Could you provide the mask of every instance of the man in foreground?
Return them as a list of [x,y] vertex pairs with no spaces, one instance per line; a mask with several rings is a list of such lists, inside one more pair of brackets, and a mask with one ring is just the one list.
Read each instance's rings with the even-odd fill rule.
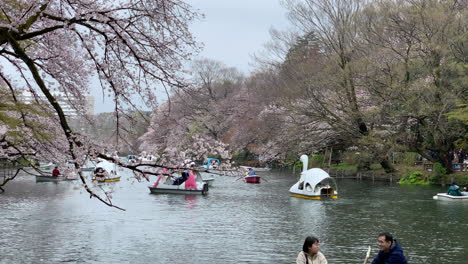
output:
[[390,233],[384,232],[379,234],[378,238],[378,242],[380,250],[376,258],[372,262],[372,264],[408,264],[402,248],[399,244],[393,237]]

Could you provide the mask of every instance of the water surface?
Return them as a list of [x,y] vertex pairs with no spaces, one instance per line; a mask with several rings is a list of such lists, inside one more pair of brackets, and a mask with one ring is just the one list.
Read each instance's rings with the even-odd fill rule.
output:
[[217,176],[208,196],[178,195],[149,195],[148,183],[138,183],[127,174],[123,176],[121,182],[105,184],[104,189],[114,188],[113,202],[127,211],[122,211],[108,207],[95,199],[89,199],[89,195],[79,187],[78,182],[36,183],[34,178],[22,175],[6,186],[6,193],[0,195],[0,240],[1,254],[0,263],[222,263],[294,263],[306,235],[315,235],[320,239],[321,249],[330,263],[362,263],[367,247],[371,244],[373,257],[377,254],[376,236],[379,232],[386,231],[392,232],[402,245],[410,263],[439,263],[468,264],[468,202],[450,202],[436,201],[431,198],[435,193],[445,191],[445,187],[420,187],[383,183],[361,182],[353,180],[338,180],[340,199],[317,201],[290,197],[288,190],[299,176],[287,171],[257,173],[266,178],[260,185],[247,184],[230,177]]

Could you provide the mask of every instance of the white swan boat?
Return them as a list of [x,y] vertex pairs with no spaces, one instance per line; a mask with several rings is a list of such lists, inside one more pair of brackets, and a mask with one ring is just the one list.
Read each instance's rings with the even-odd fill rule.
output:
[[437,193],[434,197],[433,195],[433,199],[438,200],[453,201],[457,200],[461,200],[468,201],[468,192],[461,192],[462,194],[462,196],[456,196],[450,195],[446,193]]
[[308,159],[307,155],[302,155],[300,159],[303,163],[303,170],[300,177],[299,181],[292,186],[289,191],[291,196],[300,198],[309,199],[319,199],[330,198],[337,199],[338,197],[337,186],[335,180],[329,176],[329,174],[323,170],[319,168],[308,169]]

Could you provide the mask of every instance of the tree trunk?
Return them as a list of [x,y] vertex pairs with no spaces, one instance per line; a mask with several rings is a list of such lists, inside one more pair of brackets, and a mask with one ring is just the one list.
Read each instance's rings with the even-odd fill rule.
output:
[[446,173],[449,174],[453,173],[453,166],[451,158],[448,153],[449,152],[439,152],[438,155],[439,158],[437,162],[441,163],[446,169]]

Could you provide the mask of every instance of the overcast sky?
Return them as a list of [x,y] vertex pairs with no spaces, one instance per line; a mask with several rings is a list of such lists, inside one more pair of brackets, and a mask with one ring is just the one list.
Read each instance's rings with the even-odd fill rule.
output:
[[[203,58],[208,58],[223,62],[227,67],[234,67],[246,74],[253,70],[252,59],[252,55],[261,51],[265,43],[270,40],[269,30],[272,26],[277,29],[287,29],[289,24],[286,15],[286,9],[281,6],[278,0],[186,0],[194,9],[206,16],[203,20],[194,22],[190,28],[197,41],[204,44],[204,48],[199,56]],[[95,95],[95,113],[114,111],[111,99],[107,98],[103,101],[102,97]]]
[[262,50],[262,46],[270,39],[269,30],[272,27],[279,29],[284,29],[288,28],[288,21],[286,17],[286,10],[280,5],[279,0],[188,0],[187,2],[201,13],[205,14],[205,19],[200,22],[196,22],[192,27],[192,32],[199,42],[203,42],[205,46],[201,56],[223,62],[228,66],[237,68],[246,74],[252,70],[252,55]]

